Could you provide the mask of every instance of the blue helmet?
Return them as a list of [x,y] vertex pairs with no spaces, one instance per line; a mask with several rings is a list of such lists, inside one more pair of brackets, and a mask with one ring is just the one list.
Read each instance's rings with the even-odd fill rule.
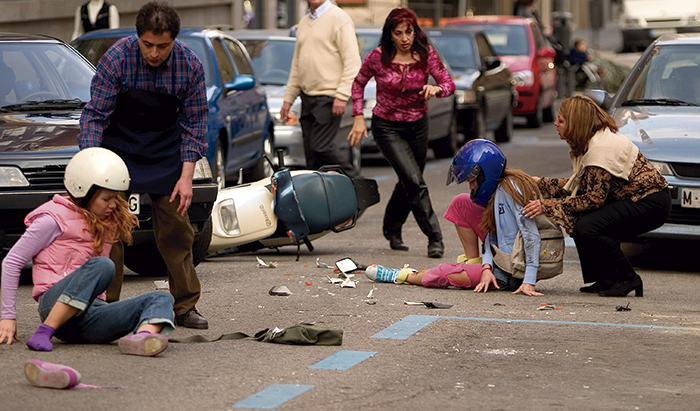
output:
[[476,180],[476,188],[470,192],[472,201],[478,205],[485,207],[497,187],[498,181],[505,169],[506,163],[506,157],[496,144],[490,141],[483,139],[476,139],[468,142],[458,150],[454,158],[448,174],[446,186],[454,182],[461,183],[465,181]]

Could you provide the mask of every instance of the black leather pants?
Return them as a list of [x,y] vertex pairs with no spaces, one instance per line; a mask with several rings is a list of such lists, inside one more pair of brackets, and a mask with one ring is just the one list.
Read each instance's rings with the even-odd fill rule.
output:
[[412,212],[420,228],[430,241],[438,241],[443,239],[437,216],[434,211],[429,197],[428,188],[422,174],[425,166],[428,146],[428,130],[429,124],[427,115],[417,121],[410,122],[389,121],[376,116],[372,117],[372,132],[376,144],[397,174],[399,181],[396,185],[386,208],[383,225],[384,236],[396,235],[400,237],[402,227],[410,212]]

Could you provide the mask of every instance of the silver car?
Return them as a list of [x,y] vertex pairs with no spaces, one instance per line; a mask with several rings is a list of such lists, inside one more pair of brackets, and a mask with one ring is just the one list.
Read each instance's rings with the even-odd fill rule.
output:
[[663,226],[643,235],[643,237],[700,240],[700,34],[689,35],[663,35],[648,47],[613,98],[600,89],[585,93],[613,116],[622,133],[631,139],[664,176],[670,185],[672,197],[672,209],[670,217]]

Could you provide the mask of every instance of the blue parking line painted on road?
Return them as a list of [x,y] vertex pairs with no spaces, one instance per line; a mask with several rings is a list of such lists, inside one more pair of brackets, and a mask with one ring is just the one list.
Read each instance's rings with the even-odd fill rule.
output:
[[342,350],[320,361],[313,365],[309,366],[309,368],[317,369],[338,370],[346,370],[359,363],[369,358],[378,352],[370,351],[358,351]]
[[566,321],[540,320],[505,319],[497,318],[462,317],[441,316],[413,315],[409,315],[376,334],[371,338],[406,339],[426,326],[439,319],[450,319],[457,320],[519,323],[546,324],[557,325],[602,326],[609,327],[640,328],[667,330],[700,331],[700,328],[686,327],[678,327],[662,326],[639,324],[627,324],[588,322]]
[[401,339],[406,339],[410,336],[419,331],[434,321],[443,317],[437,316],[415,315],[409,315],[374,335],[370,338]]
[[244,399],[233,405],[234,408],[272,409],[277,407],[314,387],[313,385],[274,384]]

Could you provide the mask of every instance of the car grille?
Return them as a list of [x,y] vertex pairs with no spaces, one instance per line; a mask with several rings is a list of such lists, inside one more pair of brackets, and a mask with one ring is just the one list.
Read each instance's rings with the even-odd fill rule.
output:
[[695,209],[683,208],[678,205],[673,205],[671,211],[670,216],[666,222],[669,223],[678,224],[693,225],[695,226],[700,225],[700,209]]
[[671,163],[671,167],[673,168],[675,174],[679,177],[687,178],[700,179],[700,164],[694,163]]
[[33,189],[50,189],[54,188],[63,189],[63,181],[66,165],[61,165],[59,166],[49,166],[37,168],[28,168],[22,169],[22,172],[29,182]]

